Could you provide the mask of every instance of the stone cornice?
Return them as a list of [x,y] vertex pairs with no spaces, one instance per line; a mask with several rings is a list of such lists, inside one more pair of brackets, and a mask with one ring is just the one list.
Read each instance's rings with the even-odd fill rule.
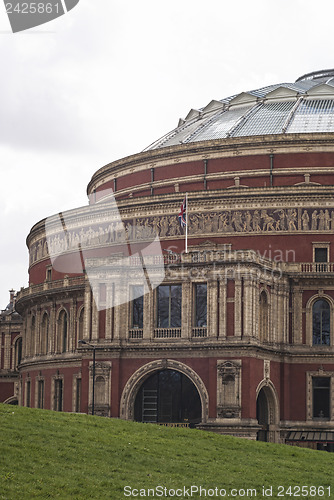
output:
[[244,156],[258,154],[284,154],[294,152],[317,152],[334,151],[333,134],[329,133],[311,134],[288,134],[261,136],[227,138],[216,140],[190,143],[147,151],[126,157],[106,165],[96,172],[89,183],[87,189],[88,194],[105,182],[108,176],[116,177],[120,173],[133,173],[130,171],[152,168],[180,162],[198,161],[206,159],[233,156]]

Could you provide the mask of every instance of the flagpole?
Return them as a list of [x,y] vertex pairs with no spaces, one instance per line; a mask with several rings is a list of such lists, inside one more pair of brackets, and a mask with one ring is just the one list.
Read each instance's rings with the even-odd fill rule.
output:
[[185,247],[185,253],[188,253],[188,193],[186,193],[186,230]]

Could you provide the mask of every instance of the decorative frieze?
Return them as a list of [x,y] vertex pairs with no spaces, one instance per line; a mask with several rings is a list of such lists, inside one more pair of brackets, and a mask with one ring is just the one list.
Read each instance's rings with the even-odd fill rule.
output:
[[[234,210],[232,209],[189,214],[189,222],[188,235],[202,236],[215,234],[232,235],[238,233],[245,234],[282,233],[309,232],[328,232],[334,230],[334,210],[325,208],[261,208],[263,209]],[[30,265],[51,255],[55,256],[66,252],[81,251],[90,248],[124,244],[137,241],[152,241],[157,235],[161,238],[173,238],[184,235],[180,227],[177,214],[173,215],[163,214],[159,216],[142,217],[104,222],[91,220],[85,226],[81,225],[64,233],[58,233],[49,237],[47,242],[45,237],[31,245],[30,252]]]

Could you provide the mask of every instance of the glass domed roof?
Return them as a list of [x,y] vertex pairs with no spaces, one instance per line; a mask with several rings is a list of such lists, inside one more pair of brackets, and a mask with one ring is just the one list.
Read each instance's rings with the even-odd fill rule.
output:
[[334,132],[334,69],[319,71],[307,74],[297,79],[295,83],[280,83],[242,93],[217,101],[213,100],[203,108],[190,110],[185,119],[180,119],[178,126],[173,130],[147,148],[146,150],[154,149],[182,144],[233,137],[256,136],[277,134]]

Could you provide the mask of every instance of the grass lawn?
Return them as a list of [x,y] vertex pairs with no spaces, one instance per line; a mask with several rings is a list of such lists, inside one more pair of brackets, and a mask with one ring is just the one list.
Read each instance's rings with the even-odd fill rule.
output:
[[[258,498],[269,498],[263,494],[263,488],[273,487],[271,498],[329,498],[334,496],[334,454],[281,445],[255,442],[189,429],[168,428],[159,426],[83,415],[60,413],[43,410],[23,408],[0,404],[0,499],[16,500],[45,499],[88,499],[163,498],[223,498],[224,492],[237,498]],[[191,495],[191,485],[207,489],[207,497],[193,490]],[[162,490],[151,491],[158,486],[167,487],[167,496],[161,495]],[[138,497],[130,496],[130,492],[138,493]],[[307,486],[302,491],[298,486]],[[215,487],[219,493],[213,495]]]

